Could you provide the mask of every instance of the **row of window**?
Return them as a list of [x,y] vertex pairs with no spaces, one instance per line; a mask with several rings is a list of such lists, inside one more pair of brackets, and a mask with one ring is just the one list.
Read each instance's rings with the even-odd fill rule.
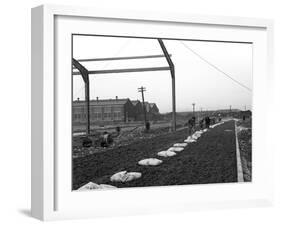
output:
[[[103,119],[106,120],[111,120],[113,118],[115,120],[120,120],[122,119],[122,115],[121,112],[115,112],[111,113],[104,113],[103,115]],[[102,120],[102,113],[98,112],[90,114],[90,118],[96,120]],[[74,120],[86,119],[86,114],[75,114],[74,112],[73,118],[74,116]]]
[[[106,107],[90,107],[90,111],[93,112],[102,112],[102,108],[103,110],[103,112],[110,113],[113,111],[113,112],[122,110],[119,108],[121,107],[113,107],[113,108],[110,106]],[[80,113],[84,113],[86,112],[86,108],[82,107],[76,108],[78,107],[74,107],[73,110],[75,112]]]

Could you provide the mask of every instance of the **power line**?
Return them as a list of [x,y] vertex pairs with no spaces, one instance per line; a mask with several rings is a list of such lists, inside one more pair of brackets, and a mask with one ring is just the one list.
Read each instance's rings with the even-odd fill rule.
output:
[[[115,57],[120,54],[125,47],[131,42],[131,39],[127,39],[126,42],[123,43],[123,45],[121,45],[121,47],[112,55],[115,56]],[[77,90],[73,96],[75,96],[83,90],[84,86],[83,86],[81,87],[80,87],[78,91]],[[110,62],[111,61],[107,61],[103,66],[102,69],[104,69],[109,66]]]
[[242,83],[238,81],[231,76],[230,75],[219,68],[204,58],[199,54],[192,49],[184,43],[181,40],[181,44],[190,51],[206,63],[210,65],[210,66],[214,68],[218,71],[220,72],[228,78],[235,82],[237,84],[251,92],[253,91],[248,87]]
[[[123,43],[123,45],[121,45],[119,49],[113,54],[114,57],[118,56],[123,50],[131,41],[133,39],[127,39],[126,42]],[[108,67],[112,62],[111,61],[107,61],[105,65],[104,65],[102,69],[104,69]]]

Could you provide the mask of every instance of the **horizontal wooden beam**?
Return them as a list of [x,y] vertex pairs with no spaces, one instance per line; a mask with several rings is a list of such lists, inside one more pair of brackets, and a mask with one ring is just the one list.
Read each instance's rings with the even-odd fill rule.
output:
[[[166,56],[163,55],[147,55],[143,56],[134,56],[116,57],[102,58],[98,58],[82,59],[78,59],[79,62],[83,62],[100,61],[106,61],[123,60],[128,60],[139,59],[156,58],[161,58]],[[171,55],[170,56],[171,58]]]
[[[157,71],[161,71],[170,70],[170,67],[154,67],[150,68],[134,68],[120,69],[102,70],[88,71],[88,74],[102,74],[119,73],[123,73],[140,72]],[[76,71],[78,72],[72,72],[73,75],[80,75],[80,72]]]

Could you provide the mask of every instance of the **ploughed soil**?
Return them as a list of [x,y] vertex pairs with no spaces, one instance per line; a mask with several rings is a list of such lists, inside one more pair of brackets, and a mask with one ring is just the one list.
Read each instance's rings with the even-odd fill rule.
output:
[[[157,136],[166,135],[170,130],[170,123],[152,123],[149,131],[146,131],[143,125],[139,126],[131,127],[133,126],[126,127],[122,127],[121,132],[107,130],[101,131],[102,130],[97,130],[91,133],[88,137],[92,142],[92,145],[89,147],[83,147],[82,143],[86,136],[84,135],[73,136],[72,144],[73,146],[72,154],[73,158],[78,158],[93,154],[100,152],[110,151],[108,150],[116,149],[117,147],[126,146],[141,140],[144,142],[148,139],[149,140]],[[104,131],[108,132],[113,140],[109,147],[105,149],[100,145],[101,137]],[[184,129],[183,124],[177,124],[177,129]]]
[[[78,158],[73,158],[72,166],[73,168],[73,189],[75,190],[89,182],[110,184],[117,187],[136,187],[153,186],[194,184],[237,182],[236,156],[235,133],[234,121],[229,121],[212,129],[205,133],[198,139],[196,143],[190,143],[182,152],[178,152],[176,156],[166,158],[157,156],[157,152],[165,150],[172,146],[175,143],[182,142],[187,138],[188,134],[187,128],[173,133],[168,133],[153,137],[151,139],[139,140],[127,145],[119,147],[103,152],[93,154]],[[142,177],[133,181],[124,183],[110,182],[110,176],[124,170],[142,173]],[[145,158],[157,158],[163,160],[163,163],[157,166],[140,166],[136,163]]]

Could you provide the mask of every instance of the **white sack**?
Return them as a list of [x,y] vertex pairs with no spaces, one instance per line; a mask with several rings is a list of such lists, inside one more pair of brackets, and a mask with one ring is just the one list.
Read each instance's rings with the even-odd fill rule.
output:
[[142,174],[137,172],[132,172],[123,171],[119,172],[111,176],[110,180],[113,182],[126,182],[134,180],[139,178],[143,175]]
[[163,161],[156,158],[147,158],[149,159],[144,159],[139,161],[138,163],[139,165],[148,166],[156,166],[162,163]]
[[100,185],[100,189],[107,189],[118,188],[116,187],[111,185],[105,184],[100,184],[99,187]]
[[166,151],[179,152],[180,152],[184,150],[184,148],[182,147],[172,147],[170,148]]
[[187,145],[187,143],[177,143],[172,146],[176,147],[186,147]]
[[191,137],[191,138],[196,140],[197,139],[201,137],[201,132],[195,132]]
[[195,139],[190,136],[185,140],[183,141],[186,143],[191,143],[196,142],[196,139]]
[[99,184],[101,185],[91,182],[88,183],[82,186],[77,190],[80,191],[84,191],[88,190],[101,189],[109,189],[116,188],[115,186],[104,184]]
[[165,157],[171,157],[176,155],[176,153],[172,151],[166,150],[168,151],[162,151],[157,153],[158,156]]

